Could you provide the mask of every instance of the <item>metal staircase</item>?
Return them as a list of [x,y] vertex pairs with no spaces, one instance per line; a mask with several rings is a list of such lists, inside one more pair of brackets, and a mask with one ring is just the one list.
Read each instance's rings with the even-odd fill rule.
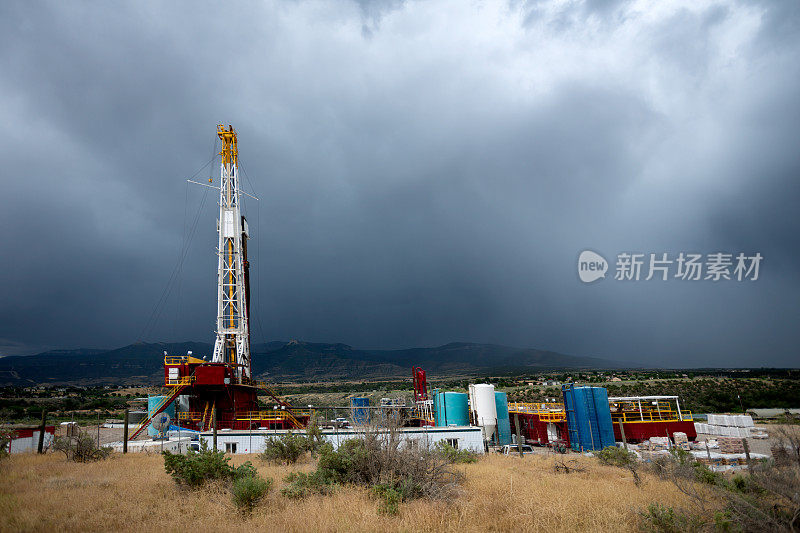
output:
[[169,394],[163,398],[163,399],[156,407],[151,415],[136,426],[133,433],[128,440],[132,440],[138,436],[150,423],[156,416],[162,412],[189,386],[190,382],[187,381],[186,383],[175,386]]

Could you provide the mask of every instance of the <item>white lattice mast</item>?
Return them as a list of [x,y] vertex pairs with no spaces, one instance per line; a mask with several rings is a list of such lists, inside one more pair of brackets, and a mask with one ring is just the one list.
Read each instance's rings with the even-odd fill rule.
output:
[[241,215],[238,164],[237,137],[232,125],[225,129],[223,125],[219,125],[217,132],[222,142],[221,160],[220,211],[218,226],[219,241],[218,248],[218,297],[217,334],[212,361],[236,365],[236,375],[240,378],[250,378],[251,372],[247,292],[249,288],[246,240],[249,236],[246,220]]

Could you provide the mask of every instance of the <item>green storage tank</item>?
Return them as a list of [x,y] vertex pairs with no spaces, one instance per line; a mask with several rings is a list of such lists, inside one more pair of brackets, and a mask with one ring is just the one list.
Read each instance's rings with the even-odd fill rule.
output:
[[497,415],[497,444],[503,446],[511,443],[512,440],[507,395],[505,392],[495,392],[495,399]]
[[469,426],[468,394],[464,393],[450,392],[437,392],[434,396],[434,413],[436,426]]

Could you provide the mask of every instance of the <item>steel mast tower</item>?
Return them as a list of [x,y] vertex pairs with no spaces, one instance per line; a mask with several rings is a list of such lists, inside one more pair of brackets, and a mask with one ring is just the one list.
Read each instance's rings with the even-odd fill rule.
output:
[[246,245],[249,234],[247,222],[241,214],[238,163],[237,136],[232,126],[218,125],[217,133],[222,143],[221,159],[220,210],[218,224],[218,305],[216,338],[212,361],[216,363],[224,363],[235,367],[235,374],[240,382],[249,380],[251,376],[251,367],[249,325],[249,268]]
[[[249,234],[247,222],[241,214],[241,200],[244,196],[259,199],[242,190],[239,182],[237,136],[232,126],[217,125],[217,133],[222,143],[220,177],[220,187],[188,180],[192,183],[219,190],[218,249],[218,302],[216,336],[212,362],[192,356],[192,352],[179,356],[164,354],[164,385],[171,389],[134,430],[130,440],[146,429],[154,418],[182,395],[188,400],[188,405],[177,413],[178,424],[197,431],[206,431],[212,428],[247,430],[263,427],[279,429],[304,428],[314,412],[294,408],[263,382],[252,380],[249,326],[250,296],[247,245]],[[281,407],[266,411],[259,405],[258,390],[263,390]]]

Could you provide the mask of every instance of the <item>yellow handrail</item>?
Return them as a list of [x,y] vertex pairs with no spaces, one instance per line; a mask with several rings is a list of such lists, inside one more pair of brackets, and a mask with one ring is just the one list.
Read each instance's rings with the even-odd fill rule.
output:
[[561,422],[567,419],[563,404],[553,403],[531,403],[517,402],[508,404],[509,409],[509,413],[521,413],[537,415],[542,422]]
[[[291,411],[285,410],[272,410],[268,411],[251,411],[240,414],[236,416],[235,420],[288,420],[297,421],[297,416],[303,417],[307,416],[310,417],[314,415],[314,410],[295,410]],[[177,417],[181,420],[198,421],[204,419],[205,415],[197,411],[192,411],[188,412],[179,412]]]
[[614,422],[632,423],[641,422],[664,422],[687,421],[693,421],[693,416],[691,411],[682,411],[680,415],[675,410],[647,410],[637,411],[624,411],[618,412],[612,411],[611,415]]
[[168,378],[165,379],[165,386],[184,386],[189,385],[195,382],[196,378],[195,376],[182,376],[184,377],[170,379]]

